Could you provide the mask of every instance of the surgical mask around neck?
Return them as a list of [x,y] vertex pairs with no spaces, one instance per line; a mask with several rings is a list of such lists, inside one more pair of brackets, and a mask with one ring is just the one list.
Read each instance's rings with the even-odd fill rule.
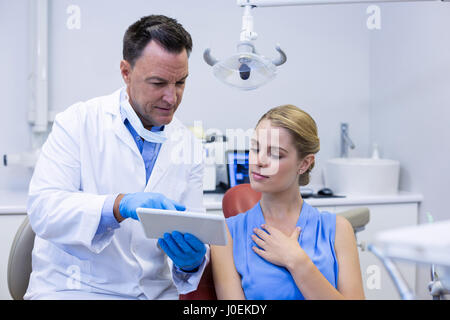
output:
[[136,132],[145,140],[149,142],[158,143],[164,143],[167,139],[164,131],[153,132],[145,128],[134,110],[129,102],[129,98],[125,87],[121,94],[121,107],[122,107],[126,117]]

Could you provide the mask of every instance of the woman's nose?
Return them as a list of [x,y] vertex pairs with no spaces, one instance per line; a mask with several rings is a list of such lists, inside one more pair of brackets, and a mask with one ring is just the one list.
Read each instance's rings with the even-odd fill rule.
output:
[[268,156],[266,152],[260,151],[257,155],[257,165],[260,167],[267,167],[269,164],[269,160]]

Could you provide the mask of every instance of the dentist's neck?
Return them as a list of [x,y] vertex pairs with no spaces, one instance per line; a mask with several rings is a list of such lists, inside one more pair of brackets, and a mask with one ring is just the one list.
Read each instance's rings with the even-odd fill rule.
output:
[[128,101],[131,106],[135,112],[145,129],[149,130],[150,132],[153,127],[153,124],[148,123],[144,117],[138,112],[139,108],[136,107],[136,103],[134,102],[130,93],[130,89],[128,86],[126,89],[128,97]]

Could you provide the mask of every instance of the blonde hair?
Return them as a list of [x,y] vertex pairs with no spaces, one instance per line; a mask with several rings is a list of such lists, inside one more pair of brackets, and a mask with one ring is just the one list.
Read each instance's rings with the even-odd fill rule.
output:
[[[284,105],[273,108],[263,115],[257,124],[258,125],[263,120],[271,120],[272,125],[287,129],[290,133],[293,139],[297,152],[298,156],[302,159],[310,154],[316,154],[320,149],[320,140],[318,136],[318,132],[316,123],[310,115],[304,111],[293,105]],[[309,168],[299,177],[299,185],[302,186],[309,184],[310,178],[310,173],[313,168],[315,163],[313,161]]]

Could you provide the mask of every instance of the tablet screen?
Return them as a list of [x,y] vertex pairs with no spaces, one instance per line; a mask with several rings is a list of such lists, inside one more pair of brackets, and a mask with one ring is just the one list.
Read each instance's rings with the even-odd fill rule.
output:
[[162,238],[165,233],[171,233],[174,231],[178,231],[182,233],[189,233],[195,236],[205,244],[220,245],[227,245],[226,222],[224,216],[222,215],[184,211],[179,211],[156,209],[142,208],[138,208],[137,213],[147,238],[154,239]]

